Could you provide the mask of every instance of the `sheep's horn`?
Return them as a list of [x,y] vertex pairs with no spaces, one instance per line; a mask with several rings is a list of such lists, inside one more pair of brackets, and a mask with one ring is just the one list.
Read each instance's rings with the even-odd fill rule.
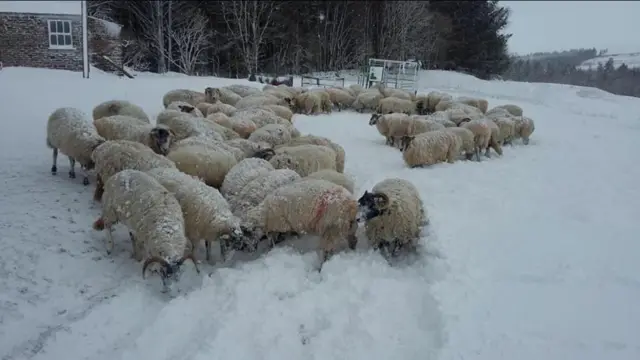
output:
[[177,262],[178,266],[180,266],[187,260],[191,260],[193,263],[198,274],[200,273],[200,271],[198,267],[194,257],[193,254],[188,254],[184,256]]
[[162,265],[163,267],[168,268],[170,267],[169,263],[165,260],[157,256],[153,256],[146,260],[143,265],[142,274],[144,280],[145,276],[145,273],[148,266],[154,263],[158,263]]

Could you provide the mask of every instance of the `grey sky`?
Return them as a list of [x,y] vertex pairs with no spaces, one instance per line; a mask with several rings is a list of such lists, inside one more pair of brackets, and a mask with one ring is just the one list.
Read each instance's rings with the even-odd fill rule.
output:
[[509,26],[506,31],[513,34],[509,42],[510,52],[521,54],[559,50],[567,50],[571,48],[589,48],[594,47],[598,50],[608,48],[610,53],[623,52],[640,52],[640,1],[499,1],[503,5],[512,9]]

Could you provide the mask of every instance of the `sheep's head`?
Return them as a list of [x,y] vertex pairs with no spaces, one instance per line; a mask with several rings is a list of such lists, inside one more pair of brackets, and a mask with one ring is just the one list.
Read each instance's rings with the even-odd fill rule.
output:
[[382,115],[383,114],[375,113],[371,116],[369,123],[369,125],[375,125],[379,120]]
[[366,191],[365,192],[358,201],[358,213],[356,219],[359,222],[363,222],[367,221],[384,214],[387,210],[389,206],[390,202],[388,196],[383,193],[374,193]]
[[144,262],[142,272],[143,278],[145,278],[145,274],[147,269],[149,265],[156,263],[160,265],[160,268],[155,271],[160,274],[163,286],[167,287],[167,282],[176,279],[181,269],[181,267],[186,260],[191,260],[193,263],[197,272],[200,272],[195,261],[192,254],[188,254],[175,261],[170,262],[160,257],[156,256],[151,257]]
[[275,151],[273,149],[269,148],[262,150],[260,150],[254,153],[252,157],[257,158],[263,159],[267,161],[269,161],[272,157],[276,155]]
[[172,129],[162,126],[157,126],[150,131],[151,143],[153,150],[157,153],[162,155],[166,155],[169,151],[171,145],[176,136]]
[[220,97],[220,93],[219,89],[210,87],[205,88],[205,101],[209,103],[214,104],[218,101]]
[[195,110],[196,109],[194,106],[188,105],[178,105],[178,109],[179,108],[181,112],[186,113],[192,114]]
[[291,97],[286,97],[285,96],[284,101],[289,108],[293,110],[294,109],[295,109],[296,104],[293,98]]
[[408,136],[404,135],[400,140],[400,150],[403,152],[407,149],[415,138],[415,136]]

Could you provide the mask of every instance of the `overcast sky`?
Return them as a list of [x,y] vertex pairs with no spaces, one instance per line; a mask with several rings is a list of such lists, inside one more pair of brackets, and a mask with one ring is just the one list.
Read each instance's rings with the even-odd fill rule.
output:
[[618,52],[640,52],[640,1],[499,1],[502,5],[511,8],[510,23],[506,31],[513,34],[509,42],[509,52],[521,54],[577,48],[590,48],[594,47],[598,50],[608,48],[610,54]]

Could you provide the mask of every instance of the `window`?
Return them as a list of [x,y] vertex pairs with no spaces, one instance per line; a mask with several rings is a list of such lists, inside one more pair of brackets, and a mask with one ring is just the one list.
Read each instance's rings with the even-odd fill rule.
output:
[[48,20],[49,44],[50,49],[73,49],[72,36],[72,30],[71,21],[65,20]]

